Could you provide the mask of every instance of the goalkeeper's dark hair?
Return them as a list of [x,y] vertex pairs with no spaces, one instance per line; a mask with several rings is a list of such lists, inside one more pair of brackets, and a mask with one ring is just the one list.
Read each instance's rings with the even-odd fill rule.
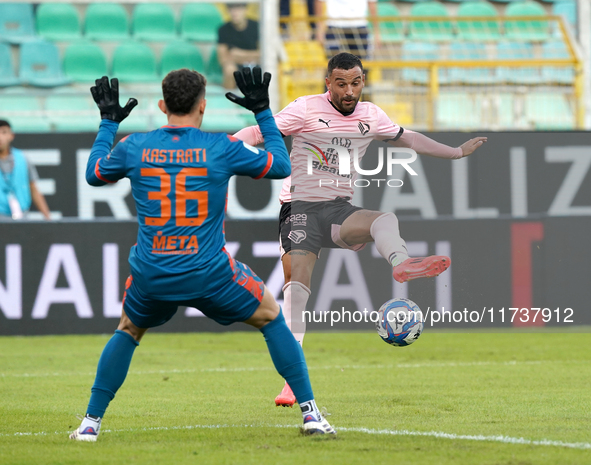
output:
[[336,69],[348,70],[357,67],[361,69],[362,73],[364,72],[362,63],[359,57],[349,53],[344,52],[336,55],[331,58],[328,63],[327,72],[327,76],[331,75],[333,70]]
[[176,115],[187,115],[193,110],[195,106],[205,95],[206,81],[205,77],[198,72],[190,70],[185,68],[169,72],[165,77],[162,82],[163,99],[169,112]]
[[7,127],[11,128],[11,126],[9,122],[5,120],[0,120],[0,128],[3,127]]

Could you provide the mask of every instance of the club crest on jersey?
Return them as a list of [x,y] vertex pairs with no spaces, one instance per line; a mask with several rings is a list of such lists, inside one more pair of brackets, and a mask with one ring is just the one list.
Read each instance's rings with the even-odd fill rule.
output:
[[303,230],[292,230],[288,235],[288,237],[293,243],[298,244],[302,242],[307,236],[306,232]]
[[370,125],[366,123],[359,122],[358,127],[362,135],[366,135],[369,131],[370,129]]

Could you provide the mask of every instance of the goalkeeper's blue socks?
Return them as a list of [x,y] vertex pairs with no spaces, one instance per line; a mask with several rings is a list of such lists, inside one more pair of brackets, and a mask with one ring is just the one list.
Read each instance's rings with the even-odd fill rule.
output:
[[309,379],[307,367],[302,349],[287,326],[282,312],[280,311],[276,319],[264,326],[260,330],[264,335],[271,357],[276,368],[280,375],[282,375],[291,388],[302,410],[304,417],[308,414],[318,415],[319,413],[315,403],[313,393]]
[[117,329],[106,345],[99,360],[95,381],[91,391],[91,396],[87,410],[87,415],[102,418],[110,402],[125,380],[135,348],[140,344],[130,334]]

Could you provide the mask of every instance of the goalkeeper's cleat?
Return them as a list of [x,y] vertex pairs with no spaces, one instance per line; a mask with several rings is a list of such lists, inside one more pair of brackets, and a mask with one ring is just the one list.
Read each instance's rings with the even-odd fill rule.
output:
[[276,406],[291,407],[295,404],[296,400],[295,396],[287,382],[286,382],[282,391],[275,399]]
[[304,420],[304,424],[301,430],[302,434],[307,435],[319,435],[326,434],[335,435],[335,437],[337,433],[334,429],[322,415],[318,415],[319,418],[311,414],[305,416]]
[[446,256],[431,256],[427,257],[409,258],[402,263],[393,268],[393,277],[397,282],[402,283],[419,278],[424,278],[435,277],[442,273],[450,266],[451,262],[450,258]]
[[73,440],[91,442],[96,442],[100,431],[101,424],[101,420],[99,417],[98,419],[92,418],[86,415],[83,419],[81,424],[79,428],[78,428],[70,434],[69,438]]

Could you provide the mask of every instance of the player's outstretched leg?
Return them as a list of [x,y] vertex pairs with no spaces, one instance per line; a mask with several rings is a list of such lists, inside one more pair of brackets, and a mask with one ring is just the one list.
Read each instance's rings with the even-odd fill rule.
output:
[[[284,297],[284,302],[283,311],[285,320],[288,327],[299,344],[303,345],[306,328],[306,322],[302,317],[306,304],[311,292],[306,286],[298,282],[290,281],[283,287]],[[295,404],[296,398],[289,384],[286,382],[281,392],[275,399],[276,406],[291,407]]]
[[316,405],[308,374],[307,366],[301,346],[295,339],[287,326],[280,308],[266,289],[263,301],[255,313],[247,322],[256,327],[263,333],[273,362],[278,372],[286,381],[292,389],[302,412],[304,423],[302,430],[303,434],[336,434],[335,431],[322,415]]
[[398,221],[397,217],[392,213],[384,213],[374,220],[370,228],[370,235],[374,239],[377,249],[383,257],[387,259],[393,266],[393,276],[396,281],[402,283],[419,278],[427,278],[437,276],[443,272],[450,266],[451,262],[450,258],[446,256],[415,257],[409,258],[405,242],[400,236]]
[[[115,333],[107,343],[102,353],[98,364],[96,378],[91,390],[91,395],[86,414],[80,426],[69,435],[70,439],[81,441],[95,442],[100,432],[102,418],[110,402],[125,380],[135,348],[139,345],[139,341],[146,330],[135,327],[124,313],[119,326]],[[134,326],[131,330],[129,325]]]

